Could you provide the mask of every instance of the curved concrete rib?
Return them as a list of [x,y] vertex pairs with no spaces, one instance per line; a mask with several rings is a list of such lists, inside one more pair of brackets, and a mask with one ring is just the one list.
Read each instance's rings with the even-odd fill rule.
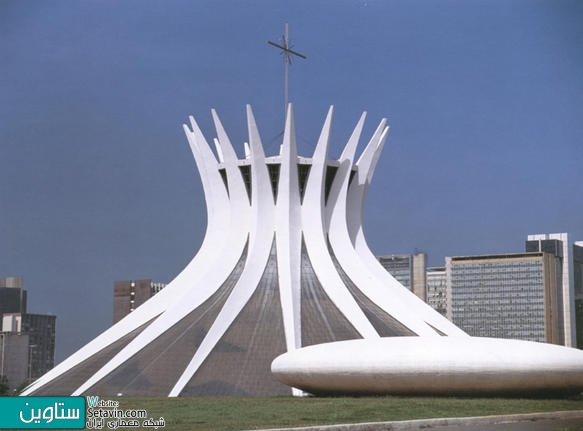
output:
[[301,256],[301,219],[299,185],[298,179],[297,152],[293,111],[291,102],[288,106],[283,141],[280,154],[281,162],[277,193],[277,202],[275,210],[275,226],[278,278],[287,350],[292,350],[301,346],[301,316],[300,303],[301,299],[300,282]]
[[[209,298],[224,282],[240,258],[246,243],[247,233],[238,222],[250,211],[244,207],[249,205],[238,196],[234,196],[229,200],[223,183],[218,174],[218,164],[196,122],[191,118],[193,132],[187,135],[196,159],[200,161],[200,167],[209,173],[205,187],[210,188],[212,193],[223,198],[212,203],[209,210],[229,218],[221,227],[212,225],[213,250],[196,268],[196,272],[191,271],[184,276],[183,290],[180,301],[176,302],[164,312],[97,372],[74,391],[73,395],[80,395],[84,393],[106,376],[149,344]],[[229,139],[223,136],[222,146],[229,158]],[[232,177],[232,183],[237,186],[237,178],[234,172],[228,172]],[[230,225],[228,231],[223,228]]]
[[[242,273],[234,288],[187,367],[170,392],[169,397],[177,397],[208,356],[248,301],[258,285],[268,261],[273,241],[274,219],[274,205],[269,176],[259,134],[251,108],[248,104],[247,109],[250,149],[252,191],[252,200],[251,209],[252,213],[251,230],[249,238],[249,249],[246,263]],[[247,226],[242,226],[243,230]]]
[[185,124],[183,127],[189,142],[198,169],[201,174],[201,179],[207,203],[207,228],[203,242],[198,252],[181,273],[158,294],[138,308],[139,312],[131,313],[98,336],[34,382],[23,391],[21,395],[28,395],[41,388],[51,381],[117,341],[130,332],[136,329],[160,315],[173,305],[180,302],[192,283],[196,283],[200,274],[204,273],[209,264],[218,259],[222,252],[220,245],[224,243],[224,237],[221,233],[221,226],[225,225],[231,216],[228,206],[228,198],[224,189],[218,188],[216,184],[222,183],[216,167],[216,160],[210,151],[202,133],[191,116],[192,132]]
[[330,110],[321,134],[312,159],[312,165],[308,179],[302,207],[302,227],[306,249],[316,275],[327,295],[336,306],[347,318],[358,332],[364,337],[378,337],[378,334],[342,281],[329,254],[324,227],[325,223],[325,189],[326,159],[330,136],[332,110]]
[[[418,335],[438,335],[435,331],[426,325],[424,321],[405,307],[403,296],[409,296],[408,292],[403,292],[403,287],[399,284],[397,289],[393,288],[382,282],[362,264],[360,257],[354,248],[349,231],[347,221],[355,213],[361,213],[364,200],[348,201],[348,185],[357,143],[351,139],[345,148],[340,159],[340,167],[334,180],[330,194],[328,212],[330,219],[329,238],[332,249],[340,265],[351,280],[368,298],[379,306],[386,312]],[[377,147],[386,139],[389,130],[385,126],[386,120],[383,120],[365,150]],[[358,169],[353,180],[352,187],[356,188],[359,178],[363,174]]]
[[[385,127],[385,123],[381,123],[367,146],[356,163],[357,169],[354,179],[347,191],[348,206],[351,210],[347,210],[347,218],[350,238],[354,245],[356,255],[342,261],[353,267],[355,257],[359,257],[361,270],[357,274],[364,273],[363,268],[367,268],[369,273],[377,280],[375,289],[370,285],[357,284],[362,290],[366,289],[385,310],[399,319],[418,335],[434,336],[439,335],[434,328],[447,335],[456,336],[467,336],[464,332],[412,293],[408,291],[383,268],[368,246],[364,237],[362,219],[364,204],[375,168],[387,138],[389,129]],[[386,306],[387,300],[379,297],[383,289],[390,293],[390,306]],[[340,254],[348,254],[350,251],[338,245],[336,249]]]

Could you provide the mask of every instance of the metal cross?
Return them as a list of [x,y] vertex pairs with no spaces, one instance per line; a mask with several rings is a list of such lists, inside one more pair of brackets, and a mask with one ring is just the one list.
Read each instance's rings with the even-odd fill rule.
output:
[[285,81],[284,85],[285,93],[285,108],[287,111],[288,99],[288,65],[292,63],[292,56],[296,56],[303,59],[307,57],[291,49],[291,45],[289,43],[289,35],[288,24],[286,21],[285,28],[285,34],[282,38],[281,44],[269,41],[267,43],[277,48],[282,50],[282,54],[284,55],[285,71]]

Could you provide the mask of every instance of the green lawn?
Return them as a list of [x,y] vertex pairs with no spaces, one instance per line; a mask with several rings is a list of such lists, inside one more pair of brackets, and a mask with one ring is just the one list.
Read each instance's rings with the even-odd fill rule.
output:
[[486,398],[390,397],[307,397],[303,398],[291,397],[205,397],[183,398],[119,398],[120,409],[146,409],[149,417],[157,419],[164,417],[167,430],[231,430],[254,429],[348,423],[405,420],[427,418],[477,416],[571,410],[583,410],[583,398],[571,399],[510,399]]

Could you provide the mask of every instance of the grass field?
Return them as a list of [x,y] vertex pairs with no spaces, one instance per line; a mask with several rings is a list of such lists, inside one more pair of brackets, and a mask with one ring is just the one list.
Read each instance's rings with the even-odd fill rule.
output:
[[150,417],[156,419],[164,417],[167,430],[210,430],[214,431],[229,430],[249,430],[254,429],[348,423],[389,421],[428,418],[477,416],[571,410],[583,410],[583,398],[563,399],[510,399],[488,398],[441,398],[419,397],[335,397],[328,398],[312,397],[299,398],[294,397],[196,397],[192,398],[119,398],[119,409],[145,409]]

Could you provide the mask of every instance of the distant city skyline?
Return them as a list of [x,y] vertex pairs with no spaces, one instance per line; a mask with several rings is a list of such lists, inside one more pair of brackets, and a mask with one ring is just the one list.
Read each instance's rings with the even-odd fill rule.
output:
[[583,344],[577,341],[583,331],[581,305],[575,299],[575,292],[581,292],[580,271],[580,253],[575,242],[572,258],[568,249],[568,233],[540,233],[527,235],[524,250],[507,250],[496,253],[445,257],[445,267],[426,267],[424,254],[378,256],[379,263],[403,285],[472,336],[490,336],[551,343],[581,348]]
[[265,148],[271,155],[278,151],[283,123],[283,59],[266,41],[279,39],[289,21],[291,44],[308,58],[290,65],[289,99],[294,103],[299,154],[310,158],[329,104],[335,104],[331,155],[337,157],[362,110],[369,111],[364,136],[385,116],[392,129],[377,168],[364,211],[364,226],[371,249],[378,255],[426,252],[429,266],[442,266],[446,256],[522,251],[525,235],[535,232],[567,232],[571,241],[583,241],[583,201],[580,190],[583,179],[583,51],[583,3],[575,1],[406,1],[296,2],[274,1],[240,2],[136,1],[86,3],[8,0],[0,3],[0,53],[6,59],[0,81],[0,159],[3,179],[0,183],[0,264],[4,275],[22,276],[29,292],[28,307],[40,313],[57,315],[56,361],[60,361],[111,325],[112,281],[131,278],[171,281],[188,262],[200,245],[207,222],[200,181],[181,124],[194,114],[208,137],[214,136],[209,108],[216,108],[240,156],[247,134],[243,112],[247,103],[252,103]]

